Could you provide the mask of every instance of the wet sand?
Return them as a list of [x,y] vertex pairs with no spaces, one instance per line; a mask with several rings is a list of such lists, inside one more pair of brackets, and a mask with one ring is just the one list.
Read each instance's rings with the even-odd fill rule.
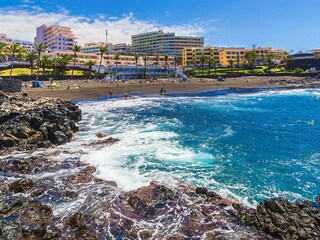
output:
[[[157,82],[151,82],[139,83],[139,80],[131,80],[127,83],[106,83],[90,80],[87,82],[83,80],[65,81],[61,82],[56,80],[55,82],[59,83],[59,86],[52,89],[48,89],[44,81],[44,88],[39,88],[23,87],[23,91],[28,93],[32,97],[38,97],[42,96],[53,97],[57,97],[63,99],[80,100],[99,97],[108,95],[110,89],[113,94],[123,94],[127,93],[132,94],[142,93],[149,94],[158,94],[161,88],[165,89],[167,93],[180,92],[198,92],[205,91],[228,88],[254,88],[271,87],[275,85],[268,82],[271,80],[275,81],[282,80],[294,80],[298,81],[303,78],[284,76],[286,77],[255,77],[230,78],[224,80],[224,82],[220,82],[215,79],[209,79],[193,78],[190,82],[182,83],[176,78],[173,82],[173,78],[162,79]],[[76,85],[80,84],[81,88]],[[71,88],[67,90],[69,86]]]

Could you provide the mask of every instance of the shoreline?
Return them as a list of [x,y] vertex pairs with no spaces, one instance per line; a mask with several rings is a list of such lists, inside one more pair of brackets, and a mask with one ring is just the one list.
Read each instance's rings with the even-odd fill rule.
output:
[[[161,88],[166,90],[167,95],[178,93],[195,93],[225,89],[254,89],[258,88],[287,87],[302,88],[301,84],[307,86],[305,83],[306,79],[299,77],[252,77],[230,78],[226,79],[223,83],[213,79],[192,78],[190,82],[181,83],[176,78],[174,83],[172,79],[163,79],[159,82],[151,83],[139,83],[139,80],[132,80],[128,83],[105,83],[92,80],[86,81],[81,80],[67,81],[56,81],[61,85],[57,88],[52,89],[42,88],[23,87],[22,91],[27,92],[32,97],[39,97],[43,96],[50,97],[55,97],[63,99],[78,100],[85,100],[108,96],[109,94],[109,90],[115,95],[123,95],[126,93],[134,95],[135,94],[159,94]],[[81,88],[78,87],[79,84]]]

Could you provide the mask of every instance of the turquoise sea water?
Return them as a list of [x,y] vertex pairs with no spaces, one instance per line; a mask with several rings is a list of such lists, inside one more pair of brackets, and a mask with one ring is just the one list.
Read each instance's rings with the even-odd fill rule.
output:
[[82,159],[97,167],[97,177],[115,181],[122,189],[129,190],[145,185],[154,180],[170,184],[177,184],[182,181],[216,191],[226,197],[236,199],[250,206],[271,197],[282,196],[291,200],[302,199],[313,199],[320,191],[320,90],[275,90],[249,91],[222,90],[197,94],[173,94],[165,97],[153,96],[137,96],[128,100],[121,99],[80,102],[83,113],[83,120],[79,126],[86,130],[76,136],[80,142],[94,139],[97,132],[103,132],[121,140],[117,143],[108,147],[91,150]]

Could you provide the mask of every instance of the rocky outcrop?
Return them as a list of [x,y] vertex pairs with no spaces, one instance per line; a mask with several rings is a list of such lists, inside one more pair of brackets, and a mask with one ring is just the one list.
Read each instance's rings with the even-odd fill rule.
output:
[[250,209],[243,213],[242,218],[246,225],[250,226],[257,230],[260,233],[265,233],[277,239],[320,239],[320,206],[318,203],[309,201],[297,202],[289,202],[288,200],[281,198],[276,198],[274,199],[268,199],[258,205],[256,209]]
[[23,94],[4,94],[4,99],[0,107],[0,152],[9,151],[14,149],[25,150],[32,150],[38,147],[49,147],[53,145],[59,145],[67,142],[71,140],[73,133],[79,130],[75,123],[81,119],[81,110],[72,102],[64,100],[52,98],[31,98],[22,93]]
[[22,179],[11,184],[8,191],[4,191],[0,190],[0,239],[8,240],[23,239],[60,239],[61,235],[61,231],[53,224],[53,218],[54,218],[52,210],[49,206],[28,197],[23,197],[16,195],[11,195],[17,191],[19,192],[23,192],[25,186],[29,190],[33,187],[31,179]]
[[22,80],[18,79],[2,79],[0,76],[0,91],[7,92],[21,92],[22,86]]

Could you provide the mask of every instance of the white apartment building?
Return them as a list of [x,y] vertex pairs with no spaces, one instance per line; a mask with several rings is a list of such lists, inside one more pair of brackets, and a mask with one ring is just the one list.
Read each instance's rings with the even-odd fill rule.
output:
[[49,26],[43,25],[39,27],[37,27],[36,32],[35,43],[40,44],[42,43],[46,45],[48,49],[48,52],[57,51],[71,51],[76,42],[75,43],[76,38],[71,28],[62,26],[52,25]]
[[30,52],[35,51],[35,47],[34,43],[26,41],[14,40],[13,39],[12,43],[16,43],[18,44],[28,52]]
[[84,46],[81,47],[81,52],[86,53],[91,53],[100,54],[100,50],[99,50],[100,45],[104,45],[108,48],[108,52],[113,52],[113,48],[112,43],[95,42],[88,42],[90,43],[85,43]]

